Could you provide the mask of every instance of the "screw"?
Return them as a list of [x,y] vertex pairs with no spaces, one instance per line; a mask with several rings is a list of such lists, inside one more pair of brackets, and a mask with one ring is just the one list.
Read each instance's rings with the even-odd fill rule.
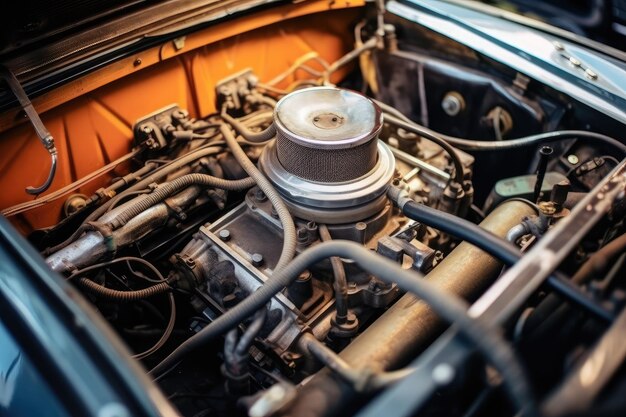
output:
[[136,67],[142,64],[142,60],[140,58],[136,58],[133,63],[134,66]]
[[231,236],[231,235],[230,231],[226,229],[221,229],[218,234],[220,239],[223,241],[227,241],[230,240]]
[[255,253],[251,255],[251,260],[253,265],[257,267],[262,265],[264,260],[262,255],[258,253]]

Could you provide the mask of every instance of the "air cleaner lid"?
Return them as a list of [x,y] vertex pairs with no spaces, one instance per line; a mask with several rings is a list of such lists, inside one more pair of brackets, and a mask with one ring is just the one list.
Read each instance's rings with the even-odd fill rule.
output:
[[278,133],[286,139],[310,148],[323,149],[342,149],[354,147],[365,143],[375,138],[382,128],[382,113],[379,107],[371,100],[362,94],[349,90],[332,87],[314,87],[296,91],[287,95],[277,103],[274,113],[274,120]]

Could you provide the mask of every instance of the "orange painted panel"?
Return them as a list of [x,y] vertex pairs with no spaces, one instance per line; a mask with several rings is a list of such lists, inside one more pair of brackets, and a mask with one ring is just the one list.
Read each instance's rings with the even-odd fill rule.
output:
[[[298,58],[308,52],[315,51],[328,62],[336,60],[352,47],[352,26],[360,12],[357,8],[320,13],[291,19],[228,38],[172,58],[131,74],[46,112],[42,116],[42,120],[55,138],[59,154],[59,165],[56,177],[47,194],[65,186],[129,152],[132,141],[132,126],[137,119],[169,104],[176,103],[189,110],[192,116],[204,116],[214,111],[215,101],[214,85],[217,81],[250,66],[263,81],[268,81],[288,68]],[[0,210],[35,198],[24,192],[25,186],[42,184],[47,174],[49,159],[29,124],[22,124],[0,134]],[[24,235],[37,228],[52,226],[61,219],[64,197],[44,206],[9,218]],[[106,174],[79,188],[74,192],[89,195],[122,173],[122,169]],[[345,70],[338,73],[337,78],[346,74]],[[313,61],[310,66],[320,69]],[[290,83],[292,79],[285,80],[284,86]]]

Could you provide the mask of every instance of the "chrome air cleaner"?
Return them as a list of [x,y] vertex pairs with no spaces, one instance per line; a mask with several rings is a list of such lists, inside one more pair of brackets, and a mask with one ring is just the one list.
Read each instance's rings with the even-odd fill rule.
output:
[[382,113],[378,106],[366,97],[353,91],[332,87],[316,87],[296,91],[284,97],[277,103],[274,113],[274,123],[277,132],[276,141],[266,147],[260,159],[261,168],[283,196],[295,215],[304,219],[333,224],[354,222],[370,216],[381,210],[387,202],[384,193],[393,176],[395,166],[393,156],[388,147],[377,139],[382,127]]

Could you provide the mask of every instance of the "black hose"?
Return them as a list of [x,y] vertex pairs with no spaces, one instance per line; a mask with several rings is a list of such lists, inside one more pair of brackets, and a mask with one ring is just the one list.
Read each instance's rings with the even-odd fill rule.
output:
[[610,146],[621,152],[622,154],[626,154],[626,146],[618,140],[609,136],[594,132],[579,130],[563,130],[541,133],[519,138],[500,141],[484,141],[459,138],[437,133],[416,123],[393,107],[379,101],[374,100],[384,111],[396,117],[413,126],[413,132],[424,137],[428,135],[435,135],[439,137],[457,148],[468,151],[490,151],[507,150],[538,145],[544,143],[573,139],[591,143],[596,142],[600,142]]
[[248,359],[248,352],[252,343],[262,328],[267,315],[267,308],[262,308],[256,313],[254,318],[239,340],[237,340],[238,336],[238,329],[236,327],[229,331],[225,339],[224,348],[224,358],[225,366],[232,375],[240,376],[247,371],[246,363]]
[[[348,317],[349,312],[348,305],[348,285],[344,265],[340,258],[336,257],[331,257],[331,265],[333,270],[334,278],[333,284],[334,284],[336,314],[335,321],[339,324],[344,324]],[[333,240],[327,227],[325,224],[319,224],[318,229],[321,240],[324,242]]]
[[449,156],[454,166],[454,181],[462,186],[464,182],[464,170],[462,162],[455,149],[437,133],[424,129],[413,123],[410,123],[387,113],[388,114],[384,114],[384,121],[392,124],[407,131],[414,133],[427,139],[433,142],[442,148]]
[[185,175],[167,183],[160,185],[154,192],[134,200],[111,220],[105,225],[113,230],[120,228],[133,218],[146,210],[156,204],[192,185],[197,185],[229,190],[244,190],[254,186],[255,182],[252,178],[246,178],[238,180],[228,180],[204,174],[195,173]]
[[253,321],[248,327],[240,339],[235,349],[235,353],[240,356],[247,355],[248,350],[255,338],[262,328],[266,318],[267,314],[267,309],[263,308],[257,312]]
[[[404,214],[410,218],[473,244],[501,261],[508,266],[515,264],[522,256],[515,245],[464,219],[415,202],[407,198],[397,201],[394,194],[390,192],[390,197],[399,204]],[[614,318],[614,314],[592,299],[571,281],[556,270],[548,279],[549,286],[557,292],[603,321],[612,322]]]
[[235,129],[243,138],[249,142],[256,143],[260,143],[265,142],[274,138],[276,134],[276,130],[273,123],[268,127],[264,130],[260,132],[252,132],[245,126],[237,120],[226,113],[225,109],[221,114],[221,117]]
[[[613,262],[614,259],[626,251],[626,234],[622,234],[601,248],[591,255],[572,277],[568,284],[573,285],[584,285],[596,275],[602,274]],[[534,309],[532,313],[524,323],[523,327],[524,331],[537,328],[540,324],[544,322],[549,315],[558,308],[560,301],[559,297],[555,294],[549,294]],[[565,309],[563,314],[567,314],[569,310]]]
[[260,172],[252,161],[248,157],[243,150],[228,126],[222,123],[220,130],[233,155],[244,170],[263,192],[267,197],[276,211],[283,228],[283,243],[281,255],[273,271],[280,270],[292,260],[295,254],[297,242],[296,229],[294,222],[288,209],[281,197],[264,175]]
[[77,283],[87,291],[92,293],[98,296],[112,300],[128,302],[147,298],[168,292],[172,290],[171,286],[167,282],[163,282],[144,289],[138,290],[122,291],[108,288],[96,283],[85,277],[77,278]]
[[408,200],[402,204],[401,208],[404,214],[409,218],[449,234],[466,241],[480,248],[509,266],[515,264],[521,257],[519,251],[515,245],[478,226],[464,219],[427,206],[422,204],[418,204],[411,200]]
[[497,330],[467,315],[468,304],[459,298],[435,286],[426,280],[420,279],[423,275],[413,271],[405,270],[393,262],[373,253],[362,246],[353,242],[336,240],[322,243],[306,250],[282,269],[275,271],[265,284],[203,329],[183,343],[151,371],[154,376],[158,376],[174,367],[189,353],[203,346],[236,326],[270,301],[272,297],[296,279],[302,271],[322,260],[335,256],[353,260],[365,271],[388,283],[395,282],[401,289],[414,294],[425,302],[446,321],[456,324],[463,335],[474,344],[483,355],[500,373],[506,388],[518,408],[526,415],[537,415],[534,398],[529,388],[525,374],[515,354]]

